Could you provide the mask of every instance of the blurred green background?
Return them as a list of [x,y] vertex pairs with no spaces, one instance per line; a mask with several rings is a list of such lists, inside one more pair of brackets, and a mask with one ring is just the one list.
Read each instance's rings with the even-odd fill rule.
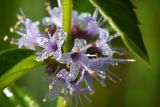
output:
[[[159,68],[160,61],[160,54],[159,56],[160,48],[160,0],[132,0],[132,3],[135,5],[136,9],[135,11],[140,22],[141,23],[140,28],[142,32],[144,42],[148,51],[150,57],[151,63],[150,68],[146,65],[140,60],[130,53],[130,57],[134,57],[137,61],[135,63],[125,64],[112,69],[112,71],[117,73],[124,81],[116,83],[107,82],[108,86],[107,88],[103,88],[96,84],[96,94],[92,96],[93,102],[92,104],[88,104],[85,102],[87,107],[160,107],[160,66]],[[13,48],[9,45],[9,42],[2,42],[5,35],[12,36],[9,32],[9,28],[15,24],[17,20],[15,15],[19,12],[19,8],[22,8],[26,16],[35,21],[41,21],[44,16],[48,15],[45,9],[44,4],[45,0],[0,0],[0,51],[9,48]],[[26,75],[16,82],[19,86],[24,87],[33,95],[36,100],[40,103],[41,107],[56,107],[56,101],[51,101],[43,102],[42,100],[46,93],[48,89],[47,82],[45,79],[45,67],[41,67],[34,70]],[[87,0],[74,0],[74,8],[80,12],[85,11],[92,11],[93,7],[91,6]],[[56,0],[52,1],[52,5],[56,5]]]

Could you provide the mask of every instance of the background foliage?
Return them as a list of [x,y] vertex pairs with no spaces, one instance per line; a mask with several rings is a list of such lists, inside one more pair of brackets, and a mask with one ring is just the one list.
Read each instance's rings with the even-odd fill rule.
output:
[[[147,67],[142,61],[135,57],[136,61],[135,63],[122,65],[115,68],[111,70],[117,73],[124,81],[116,83],[107,82],[109,88],[102,88],[96,84],[96,94],[92,96],[93,102],[90,106],[88,103],[86,107],[117,107],[115,106],[122,107],[159,107],[160,91],[159,93],[160,87],[160,74],[159,69],[160,59],[159,54],[160,48],[159,44],[160,36],[159,38],[160,32],[160,20],[159,22],[160,16],[160,0],[132,0],[132,2],[136,8],[136,13],[139,20],[141,24],[140,26],[141,32],[142,30],[143,39],[149,54],[151,66]],[[12,36],[9,32],[9,28],[14,25],[17,20],[15,15],[19,12],[19,8],[23,9],[27,17],[28,17],[36,21],[37,20],[41,21],[42,18],[46,15],[45,8],[44,4],[45,0],[1,0],[0,7],[0,50],[8,49],[9,48],[13,48],[7,42],[3,42],[3,38],[6,34]],[[56,101],[41,102],[44,96],[48,89],[47,82],[45,79],[45,70],[44,66],[41,66],[26,75],[16,82],[19,86],[23,87],[39,102],[41,107],[56,107]],[[80,11],[78,12],[89,11],[93,11],[92,5],[86,0],[74,0],[74,7]],[[51,1],[54,3],[51,5],[56,5],[56,1]],[[115,42],[121,42],[120,38]],[[130,57],[135,56],[130,53]],[[5,107],[4,105],[2,106],[0,101],[0,106]],[[0,100],[4,97],[0,96]]]

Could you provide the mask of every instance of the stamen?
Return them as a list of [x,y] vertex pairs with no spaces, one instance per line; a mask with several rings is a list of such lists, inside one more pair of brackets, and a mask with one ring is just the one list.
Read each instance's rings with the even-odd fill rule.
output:
[[34,47],[36,46],[35,43],[31,43],[31,46]]
[[21,22],[24,18],[25,17],[18,14],[17,17]]
[[48,31],[47,33],[49,37],[50,40],[52,37],[50,33]]
[[10,42],[11,46],[12,45],[16,44],[15,39],[13,37]]
[[41,23],[38,21],[36,21],[35,24],[38,25]]
[[62,7],[61,2],[61,0],[57,0],[58,6],[58,7]]
[[119,81],[122,81],[122,79],[117,75],[112,72],[109,71],[108,74]]
[[82,66],[83,66],[86,71],[88,71],[88,72],[92,77],[96,77],[97,73],[96,75],[96,72],[89,69],[82,63],[80,62]]
[[117,81],[113,79],[110,75],[106,75],[108,76],[106,77],[114,83],[118,82]]
[[22,32],[26,32],[26,30],[25,26],[21,25],[23,26],[17,28],[16,30]]
[[97,22],[98,26],[102,21],[103,19],[102,15]]
[[112,40],[113,39],[114,39],[120,36],[120,34],[118,33],[116,33],[114,34],[108,37],[110,38],[107,40],[107,42]]
[[49,90],[52,90],[53,88],[53,86],[51,85],[49,85]]
[[101,26],[103,24],[105,24],[103,23],[107,21],[103,18],[102,21],[97,25]]
[[90,54],[86,54],[87,57],[97,57],[97,54],[92,55]]
[[84,78],[85,70],[83,68],[83,71],[82,71],[80,79],[77,81],[76,86],[80,85],[82,82]]
[[96,52],[96,58],[100,57],[99,56]]
[[8,40],[8,36],[6,35],[3,40],[6,41]]
[[22,9],[20,7],[20,11],[21,17],[23,18],[22,21],[25,17],[25,15]]
[[43,98],[43,102],[46,102],[48,100],[45,98]]
[[112,63],[110,64],[119,63],[132,62],[135,62],[135,60],[133,59],[108,59],[108,62]]
[[16,30],[15,32],[19,35],[24,36],[25,36],[27,35],[21,32]]
[[49,28],[45,28],[45,32],[48,32],[49,30]]
[[80,48],[79,47],[75,49],[77,50],[75,51],[80,52]]
[[106,87],[106,83],[105,85],[104,81],[100,80],[99,78],[95,77],[96,80],[104,87]]
[[45,2],[45,8],[47,12],[50,8],[50,3],[49,2]]
[[74,93],[71,89],[70,91],[70,95],[73,95]]
[[123,52],[121,52],[113,50],[113,53],[120,55],[127,55]]
[[88,73],[93,77],[96,77],[97,75],[98,74],[94,71]]
[[14,29],[17,29],[21,22],[19,21],[14,25]]
[[12,33],[16,30],[14,28],[10,27],[10,32]]
[[96,93],[94,92],[90,92],[90,95],[94,95]]
[[63,102],[64,107],[65,105],[66,107],[67,102],[65,99]]
[[72,66],[70,64],[66,64],[66,66],[68,69]]
[[49,5],[47,6],[46,6],[45,10],[48,11],[52,10],[51,9],[50,5]]
[[133,59],[128,59],[129,62],[135,62],[137,60]]
[[113,62],[112,65],[114,66],[118,66],[118,63],[117,62]]
[[98,11],[97,7],[94,11],[93,15],[92,16],[94,20],[96,20],[98,16]]
[[106,74],[105,73],[103,74],[97,73],[98,76],[103,79],[106,79]]

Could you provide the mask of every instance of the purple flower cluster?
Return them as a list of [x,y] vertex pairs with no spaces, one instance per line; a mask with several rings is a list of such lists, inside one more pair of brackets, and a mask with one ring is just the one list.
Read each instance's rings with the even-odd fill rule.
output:
[[[75,98],[76,103],[83,105],[81,98],[81,94],[89,102],[91,102],[87,95],[88,93],[92,94],[95,93],[94,84],[93,86],[94,81],[98,81],[102,86],[105,86],[105,78],[109,77],[108,70],[110,65],[115,65],[119,63],[130,62],[135,61],[132,59],[117,59],[113,58],[113,54],[123,54],[111,48],[111,40],[119,36],[118,32],[110,36],[108,29],[100,27],[105,21],[101,16],[98,20],[98,10],[96,9],[92,16],[90,13],[81,13],[79,16],[77,11],[72,12],[72,36],[74,36],[74,43],[73,47],[70,52],[63,52],[62,47],[64,42],[67,35],[62,28],[62,11],[61,7],[56,7],[54,8],[48,7],[48,12],[50,16],[46,17],[42,21],[46,28],[44,32],[40,32],[38,27],[38,23],[34,22],[27,18],[23,15],[18,15],[19,23],[20,25],[14,31],[21,36],[17,40],[17,44],[19,48],[25,47],[26,48],[31,49],[35,51],[37,56],[36,60],[41,61],[45,60],[49,62],[47,69],[49,76],[49,91],[46,97],[54,101],[57,97],[62,96],[64,99],[64,105],[69,97],[71,99]],[[88,39],[96,37],[96,40],[91,41]]]

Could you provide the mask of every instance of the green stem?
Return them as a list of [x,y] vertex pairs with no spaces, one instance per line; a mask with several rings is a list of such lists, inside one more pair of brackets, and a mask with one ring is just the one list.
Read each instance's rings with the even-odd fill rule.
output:
[[70,51],[72,45],[71,38],[71,26],[72,12],[72,0],[62,0],[62,25],[63,29],[67,34],[67,36],[63,46],[63,51],[66,52]]

